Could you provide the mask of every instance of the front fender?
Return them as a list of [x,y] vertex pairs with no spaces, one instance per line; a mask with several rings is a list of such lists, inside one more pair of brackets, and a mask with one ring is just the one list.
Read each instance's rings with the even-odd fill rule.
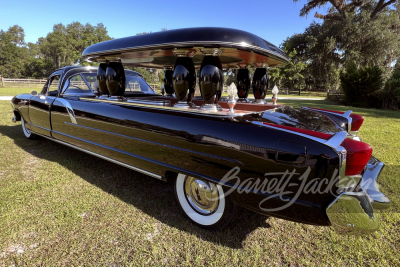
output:
[[31,123],[31,121],[29,115],[29,105],[32,95],[28,94],[21,94],[23,95],[18,95],[12,98],[11,101],[11,107],[13,111],[14,115],[13,121],[20,121],[22,117],[27,123]]

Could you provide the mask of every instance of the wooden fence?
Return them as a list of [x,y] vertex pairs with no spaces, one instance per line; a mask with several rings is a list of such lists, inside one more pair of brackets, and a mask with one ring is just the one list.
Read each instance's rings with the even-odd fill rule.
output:
[[2,87],[9,87],[32,88],[42,88],[46,82],[48,80],[44,79],[20,79],[4,78],[0,78]]
[[[0,84],[2,87],[21,88],[43,88],[47,80],[48,79],[30,79],[14,78],[16,79],[10,78],[6,78],[0,77]],[[155,84],[148,84],[156,91],[160,91],[159,85]],[[73,81],[74,86],[75,85],[83,85],[86,84],[82,81]],[[93,83],[89,83],[90,86],[93,86]]]

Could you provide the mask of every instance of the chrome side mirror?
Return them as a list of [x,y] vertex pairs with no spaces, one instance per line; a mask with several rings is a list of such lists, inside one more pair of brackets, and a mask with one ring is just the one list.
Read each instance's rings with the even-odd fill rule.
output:
[[37,96],[38,95],[37,91],[31,91],[31,95],[33,96]]

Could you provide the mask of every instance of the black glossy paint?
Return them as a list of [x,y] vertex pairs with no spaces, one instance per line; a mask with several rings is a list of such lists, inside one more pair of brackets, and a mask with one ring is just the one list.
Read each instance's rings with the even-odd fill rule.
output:
[[[82,55],[84,59],[97,55],[102,55],[115,53],[119,51],[127,50],[131,48],[136,49],[150,47],[167,49],[179,47],[198,46],[204,46],[209,47],[212,45],[220,47],[225,44],[230,47],[239,49],[243,51],[247,51],[256,52],[266,56],[275,58],[280,61],[285,63],[289,61],[287,55],[279,48],[265,40],[251,33],[235,29],[212,27],[203,27],[199,28],[191,28],[171,30],[147,34],[121,38],[99,43],[92,45],[85,49]],[[244,47],[244,43],[249,45]]]
[[268,76],[267,69],[265,68],[256,68],[253,78],[252,86],[253,90],[254,98],[258,100],[259,99],[264,99],[266,95],[266,93],[268,86]]
[[169,69],[168,69],[164,71],[164,85],[165,91],[167,95],[168,96],[172,96],[174,94],[173,79],[173,75],[174,71]]
[[125,73],[123,66],[120,62],[109,62],[106,71],[106,83],[108,91],[111,96],[123,96],[125,91],[126,82],[126,78]]
[[246,99],[247,99],[250,89],[251,79],[251,75],[248,69],[244,68],[240,68],[242,69],[238,69],[237,78],[237,86],[239,101],[243,101]]
[[[212,116],[175,109],[137,105],[128,102],[104,101],[93,98],[82,98],[71,96],[54,97],[52,104],[40,108],[45,111],[36,114],[26,111],[26,101],[32,101],[32,95],[20,95],[12,100],[13,109],[21,114],[28,123],[27,127],[40,134],[36,124],[47,123],[44,128],[49,127],[52,137],[59,140],[164,177],[167,171],[186,174],[217,182],[236,166],[241,169],[237,176],[243,181],[250,178],[261,179],[276,177],[276,173],[296,170],[300,174],[310,171],[308,179],[327,177],[331,179],[339,165],[339,158],[336,152],[327,146],[309,138],[282,131],[277,128],[265,127],[252,122],[264,122],[282,124],[301,125],[309,120],[313,128],[318,129],[318,123],[321,122],[320,131],[335,131],[334,123],[328,119],[322,122],[317,112],[305,111],[276,110],[276,114],[268,111],[235,117],[224,117]],[[285,202],[268,193],[258,192],[239,193],[236,189],[230,196],[236,204],[252,210],[281,218],[317,225],[329,225],[324,210],[334,197],[329,192],[320,194],[300,194],[290,208],[269,212],[262,211],[282,206]],[[73,123],[61,98],[70,104],[76,117],[77,124]],[[290,179],[290,184],[301,184],[300,175],[295,175],[289,178],[277,176],[278,179]],[[242,188],[233,180],[223,185],[227,188]],[[291,193],[284,196],[290,199],[295,197],[296,191],[294,186]],[[72,71],[64,71],[62,79],[67,79]],[[272,197],[267,201],[261,201],[268,197]],[[327,126],[330,122],[333,128]],[[38,107],[33,104],[32,108]]]
[[224,79],[222,71],[222,67],[221,62],[219,57],[215,56],[205,56],[201,65],[200,72],[200,91],[204,101],[207,104],[213,104],[211,103],[217,104],[220,100],[223,88],[223,83]]
[[172,78],[175,95],[178,100],[191,102],[193,99],[195,91],[196,79],[196,73],[194,65],[192,59],[188,57],[178,57],[175,64],[174,69],[173,78]]
[[99,93],[102,95],[109,95],[109,92],[107,88],[106,79],[106,75],[107,63],[101,63],[98,68],[97,75],[97,80]]

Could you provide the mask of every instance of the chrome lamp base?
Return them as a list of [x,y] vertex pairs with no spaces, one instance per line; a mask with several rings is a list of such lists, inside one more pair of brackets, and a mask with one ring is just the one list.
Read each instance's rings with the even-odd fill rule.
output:
[[224,110],[217,104],[213,104],[215,103],[209,104],[206,103],[204,104],[200,107],[200,110],[212,112],[216,112]]
[[250,103],[250,101],[246,98],[240,98],[236,101],[238,102],[245,103]]
[[266,104],[268,103],[264,100],[266,99],[255,99],[253,103],[256,104]]
[[122,96],[112,96],[108,98],[108,100],[113,101],[118,101],[122,102],[123,101],[127,101],[127,98],[126,98]]
[[183,109],[193,109],[198,107],[194,104],[195,103],[183,101],[179,101],[172,107]]

